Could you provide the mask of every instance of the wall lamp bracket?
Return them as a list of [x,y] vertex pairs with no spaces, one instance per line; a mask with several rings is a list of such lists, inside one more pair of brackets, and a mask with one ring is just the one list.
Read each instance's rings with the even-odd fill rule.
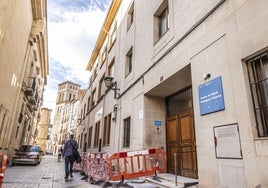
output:
[[118,99],[118,98],[120,95],[120,90],[121,89],[117,88],[117,83],[115,80],[113,83],[113,79],[115,78],[108,76],[107,75],[104,79],[105,86],[110,90],[110,89],[114,90],[114,99]]
[[203,74],[203,79],[206,80],[210,78],[211,76],[211,74],[210,73],[207,73]]
[[80,125],[84,125],[84,121],[83,120],[79,118],[78,120],[77,118],[77,122],[78,126]]

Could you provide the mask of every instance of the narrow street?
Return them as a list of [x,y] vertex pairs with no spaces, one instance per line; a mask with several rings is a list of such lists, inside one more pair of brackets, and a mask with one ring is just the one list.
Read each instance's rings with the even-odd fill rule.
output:
[[[108,188],[112,187],[145,188],[268,188],[268,0],[62,0],[0,0],[0,116],[0,188]],[[69,161],[75,161],[73,174],[64,171]],[[58,156],[66,156],[62,160],[58,160]]]

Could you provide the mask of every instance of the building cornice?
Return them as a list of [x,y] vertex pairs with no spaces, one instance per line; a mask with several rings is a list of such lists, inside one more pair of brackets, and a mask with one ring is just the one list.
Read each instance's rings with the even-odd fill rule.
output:
[[40,60],[42,79],[43,77],[46,85],[46,78],[49,73],[48,54],[48,48],[47,29],[47,5],[46,7],[47,1],[45,0],[31,0],[32,10],[33,20],[30,42],[32,42],[31,40],[35,38],[34,42],[38,42],[37,43],[39,54],[39,58]]
[[78,84],[70,81],[67,81],[63,82],[57,85],[59,86],[59,87],[66,84],[76,85],[76,86],[80,87],[82,86]]
[[117,12],[120,6],[121,2],[121,0],[113,0],[110,6],[109,10],[107,14],[103,25],[100,32],[96,43],[92,53],[88,64],[86,70],[87,70],[91,71],[93,67],[100,50],[104,42],[107,35],[107,31],[109,31],[111,26],[113,22]]

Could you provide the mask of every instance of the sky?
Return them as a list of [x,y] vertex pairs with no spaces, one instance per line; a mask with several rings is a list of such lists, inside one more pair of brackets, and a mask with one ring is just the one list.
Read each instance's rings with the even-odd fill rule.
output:
[[99,33],[110,5],[111,0],[47,0],[48,44],[49,66],[49,73],[47,83],[45,87],[43,107],[48,108],[52,110],[52,116],[54,115],[55,111],[58,84],[66,81],[70,81],[81,85],[81,89],[85,89],[87,87],[90,75],[90,72],[86,70],[86,68]]

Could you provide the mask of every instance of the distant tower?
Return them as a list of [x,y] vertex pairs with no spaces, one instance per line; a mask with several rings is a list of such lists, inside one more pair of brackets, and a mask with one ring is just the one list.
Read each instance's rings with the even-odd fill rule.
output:
[[54,119],[52,130],[52,140],[53,150],[55,154],[57,150],[57,146],[62,144],[62,141],[66,140],[66,136],[68,133],[68,127],[70,127],[72,122],[71,115],[73,112],[74,104],[77,100],[79,91],[81,86],[78,84],[68,81],[67,81],[58,85],[58,90],[56,104]]
[[69,103],[73,100],[76,100],[78,96],[78,92],[79,92],[81,86],[77,84],[73,83],[69,81],[67,81],[58,85],[58,91],[57,96],[56,107],[60,107],[63,104]]

